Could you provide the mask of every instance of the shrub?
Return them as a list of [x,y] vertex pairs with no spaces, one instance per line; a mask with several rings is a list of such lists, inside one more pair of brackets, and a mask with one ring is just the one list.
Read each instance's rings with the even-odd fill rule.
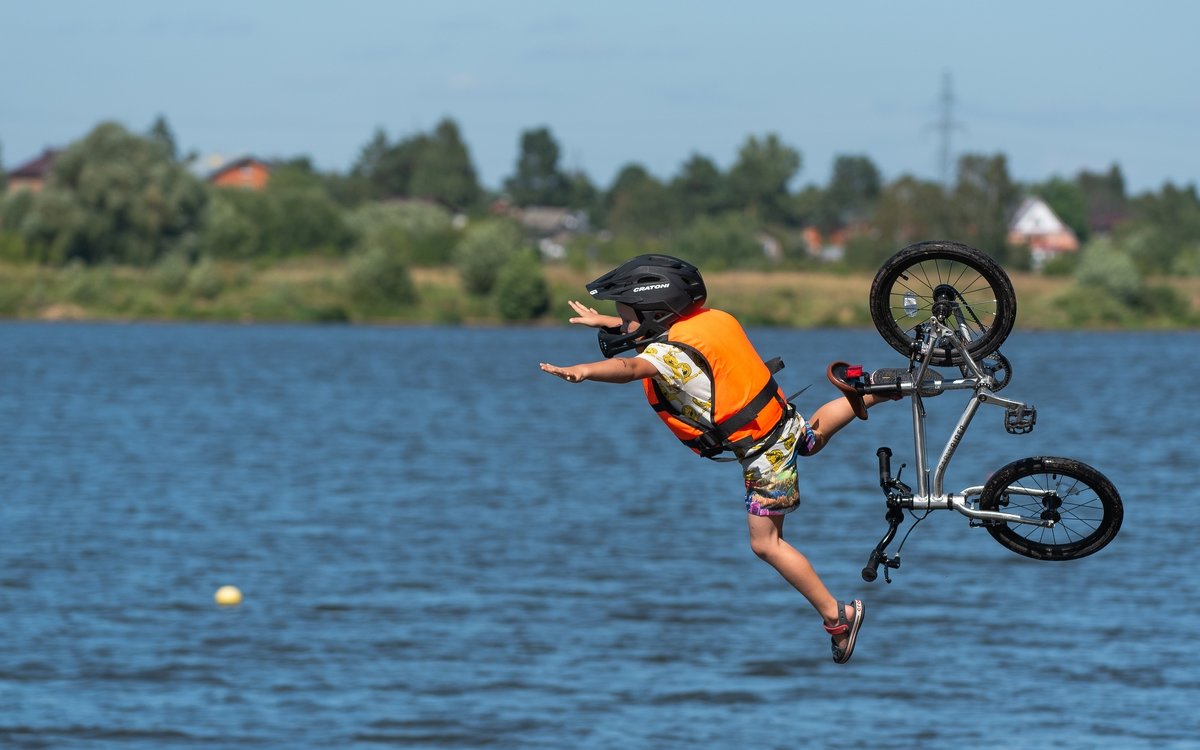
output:
[[1132,259],[1126,254],[1121,252],[1108,240],[1098,240],[1090,243],[1085,247],[1075,274],[1076,284],[1094,294],[1106,295],[1125,305],[1132,305],[1138,302],[1142,284],[1141,277]]
[[163,292],[170,295],[174,295],[181,292],[187,287],[191,268],[189,261],[185,253],[174,251],[164,256],[157,264],[153,276],[156,286]]
[[208,257],[203,257],[189,272],[187,280],[187,286],[190,292],[197,297],[208,300],[215,299],[223,290],[224,284],[215,263]]
[[1081,252],[1070,252],[1060,254],[1045,262],[1040,272],[1045,276],[1058,277],[1065,277],[1073,275],[1079,266]]
[[436,205],[420,203],[371,203],[358,208],[348,217],[348,223],[358,237],[358,246],[364,248],[382,246],[393,252],[398,252],[405,261],[413,265],[432,266],[449,264],[458,233],[450,212]]
[[454,251],[455,264],[467,291],[477,295],[487,295],[495,286],[500,268],[526,245],[524,238],[516,225],[509,221],[493,220],[474,225],[467,232]]
[[549,289],[540,263],[534,251],[528,250],[511,257],[499,271],[493,292],[497,309],[503,319],[510,321],[522,321],[534,319],[546,313],[550,305]]
[[348,285],[350,293],[355,299],[369,306],[411,305],[416,301],[417,295],[407,265],[398,253],[376,245],[352,257],[348,267]]
[[741,267],[762,265],[764,261],[763,249],[755,235],[755,224],[743,214],[731,213],[715,217],[702,216],[682,231],[674,244],[672,253],[707,270],[716,270],[733,267]]
[[84,306],[99,304],[104,298],[111,286],[112,278],[110,266],[102,265],[93,269],[88,267],[78,259],[72,259],[63,270],[60,277],[63,284],[66,298],[72,302]]
[[28,250],[23,237],[19,234],[15,232],[11,232],[0,229],[0,261],[12,263],[19,263],[28,260]]

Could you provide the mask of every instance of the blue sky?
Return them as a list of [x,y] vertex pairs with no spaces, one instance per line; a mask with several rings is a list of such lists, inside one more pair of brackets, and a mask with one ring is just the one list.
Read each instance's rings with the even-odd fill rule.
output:
[[952,76],[957,122],[951,142],[955,153],[1005,153],[1014,178],[1027,182],[1120,164],[1131,193],[1200,181],[1200,92],[1196,30],[1200,28],[1200,4],[1185,2],[896,2],[686,2],[667,0],[584,2],[449,0],[344,0],[337,2],[130,0],[114,3],[0,0],[0,34],[5,61],[0,80],[0,161],[10,168],[49,147],[70,143],[107,118],[142,132],[162,113],[185,152],[311,157],[321,169],[346,171],[377,127],[396,138],[432,129],[443,116],[457,120],[483,183],[495,188],[513,171],[521,131],[547,125],[560,143],[565,167],[580,169],[606,187],[623,164],[637,161],[662,178],[670,178],[692,153],[701,153],[727,168],[748,136],[776,133],[804,157],[797,184],[825,184],[838,154],[868,155],[890,181],[905,173],[938,177],[938,102],[944,72]]

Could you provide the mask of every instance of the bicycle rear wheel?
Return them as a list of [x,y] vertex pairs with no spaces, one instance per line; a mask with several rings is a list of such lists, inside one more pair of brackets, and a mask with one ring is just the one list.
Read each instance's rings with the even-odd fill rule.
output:
[[1023,556],[1041,560],[1073,560],[1093,554],[1111,542],[1121,527],[1124,508],[1116,489],[1106,477],[1093,467],[1072,459],[1051,457],[1031,457],[1015,461],[1001,468],[986,483],[980,496],[980,510],[1012,513],[1031,519],[1056,521],[1052,527],[1015,523],[1001,523],[987,526],[987,530],[1001,545]]
[[[958,333],[971,357],[977,361],[997,350],[1011,331],[1016,318],[1016,298],[1010,279],[1002,268],[991,258],[978,250],[963,244],[943,241],[930,241],[910,245],[892,256],[878,271],[870,290],[870,313],[877,330],[888,344],[905,356],[910,355],[916,329],[937,314]],[[954,346],[934,347],[930,356],[931,364],[944,366],[961,364],[963,357]]]

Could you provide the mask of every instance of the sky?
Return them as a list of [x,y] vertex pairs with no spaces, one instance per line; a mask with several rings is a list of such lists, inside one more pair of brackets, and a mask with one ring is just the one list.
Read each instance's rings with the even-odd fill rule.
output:
[[[827,184],[837,155],[866,155],[889,182],[905,174],[938,180],[944,134],[953,154],[1005,154],[1012,178],[1028,183],[1120,166],[1130,194],[1200,182],[1199,3],[1171,0],[1151,3],[940,0],[909,2],[589,0],[341,0],[335,3],[298,0],[122,0],[115,2],[0,0],[0,165],[11,169],[49,147],[67,146],[107,119],[144,133],[160,115],[167,119],[182,153],[310,158],[321,170],[346,172],[379,128],[393,141],[432,129],[447,116],[457,122],[483,184],[496,189],[514,172],[522,131],[547,126],[561,148],[561,167],[581,171],[606,188],[623,166],[634,162],[667,180],[695,153],[728,168],[747,139],[773,133],[803,156],[795,186]],[[952,127],[944,127],[943,86],[950,80]]]

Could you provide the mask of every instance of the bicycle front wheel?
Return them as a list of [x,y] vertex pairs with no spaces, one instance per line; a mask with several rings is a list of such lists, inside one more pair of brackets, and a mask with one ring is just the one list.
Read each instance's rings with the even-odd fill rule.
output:
[[[991,258],[977,249],[958,243],[942,241],[930,241],[910,245],[892,256],[878,271],[870,290],[870,313],[877,330],[888,344],[905,356],[910,355],[917,327],[928,322],[936,313],[955,331],[971,357],[977,361],[997,350],[1011,331],[1016,318],[1016,300],[1011,281],[1003,269]],[[957,348],[947,345],[935,347],[930,354],[931,364],[945,366],[961,364],[963,359]]]
[[1015,461],[1001,468],[986,483],[980,496],[980,510],[1010,513],[1038,521],[1053,520],[1055,525],[1049,527],[1022,523],[1000,523],[987,526],[989,533],[1003,546],[1021,555],[1040,560],[1073,560],[1093,554],[1110,543],[1122,526],[1123,505],[1115,487],[1105,476],[1091,466],[1072,459],[1051,457],[1031,457]]

